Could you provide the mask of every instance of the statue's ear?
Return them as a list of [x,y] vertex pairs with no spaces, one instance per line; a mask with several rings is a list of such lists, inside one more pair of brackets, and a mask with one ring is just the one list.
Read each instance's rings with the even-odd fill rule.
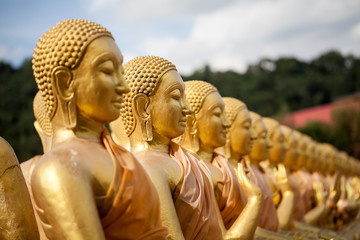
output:
[[73,95],[73,90],[71,87],[73,78],[72,77],[72,72],[68,68],[61,66],[57,67],[53,70],[52,78],[53,76],[53,83],[55,86],[56,91],[59,97],[65,100],[66,98],[66,100],[72,97]]
[[74,90],[72,86],[73,80],[72,72],[66,67],[60,66],[55,68],[52,72],[52,82],[53,88],[56,92],[58,99],[60,103],[60,107],[62,110],[66,127],[70,129],[75,128],[77,121],[76,114],[77,116],[76,109],[76,104]]
[[143,94],[140,93],[135,96],[133,100],[133,111],[139,122],[142,134],[143,140],[146,141],[151,141],[153,138],[152,126],[151,115],[149,112],[149,109],[150,99],[147,95]]
[[197,152],[199,149],[199,138],[198,134],[197,123],[195,113],[193,113],[189,115],[187,121],[187,125],[186,127],[188,128],[187,133],[188,131],[190,136],[191,142],[191,147],[194,152]]

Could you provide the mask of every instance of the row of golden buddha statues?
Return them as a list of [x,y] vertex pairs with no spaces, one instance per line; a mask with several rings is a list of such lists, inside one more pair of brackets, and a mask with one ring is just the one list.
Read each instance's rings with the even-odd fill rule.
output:
[[34,99],[35,127],[41,139],[44,153],[19,165],[10,145],[4,140],[0,141],[1,170],[0,183],[0,239],[248,239],[360,239],[360,218],[358,214],[360,203],[360,162],[326,143],[318,143],[307,136],[272,119],[249,111],[244,103],[234,98],[222,97],[212,84],[198,80],[184,82],[173,63],[160,57],[150,56],[137,57],[123,64],[123,57],[110,32],[100,25],[90,21],[74,19],[60,22],[41,37],[33,55],[33,71],[39,91]]

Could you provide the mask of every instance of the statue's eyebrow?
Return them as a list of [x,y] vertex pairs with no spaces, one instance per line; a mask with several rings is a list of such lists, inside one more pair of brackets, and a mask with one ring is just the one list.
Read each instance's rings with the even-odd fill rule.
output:
[[110,60],[112,61],[117,65],[119,64],[119,60],[116,58],[114,54],[107,52],[104,53],[98,56],[94,59],[93,60],[91,63],[92,66],[95,66],[100,64],[106,61]]
[[176,90],[174,89],[179,89],[181,93],[182,92],[184,91],[184,86],[182,86],[179,82],[175,82],[177,83],[174,83],[169,86],[165,89],[166,92]]
[[222,111],[223,109],[223,105],[219,102],[217,103],[216,103],[210,106],[208,109],[211,111],[216,108],[219,107]]

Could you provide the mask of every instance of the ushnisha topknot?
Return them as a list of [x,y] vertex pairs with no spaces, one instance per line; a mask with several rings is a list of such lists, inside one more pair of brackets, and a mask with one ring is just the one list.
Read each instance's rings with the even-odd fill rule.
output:
[[274,119],[267,117],[263,117],[265,118],[262,118],[265,125],[268,131],[268,136],[271,137],[275,129],[276,128],[281,125],[280,124],[280,123]]
[[155,56],[140,56],[131,60],[124,64],[124,77],[128,84],[130,88],[130,92],[124,95],[124,101],[123,105],[121,109],[121,115],[125,128],[127,134],[129,137],[136,127],[136,123],[132,109],[132,104],[134,97],[138,94],[144,94],[148,96],[152,95],[155,91],[159,83],[162,76],[167,72],[171,70],[177,70],[174,64],[167,60],[163,58]]
[[249,112],[252,119],[252,124],[254,125],[257,121],[262,120],[262,116],[259,115],[259,114],[252,111]]
[[83,56],[88,45],[95,39],[103,36],[107,36],[113,38],[111,33],[104,27],[96,23],[87,20],[73,19],[62,21],[45,33],[40,38],[34,50],[32,65],[34,77],[46,107],[49,116],[51,120],[55,112],[57,102],[54,93],[51,80],[53,71],[55,68],[61,66],[66,67],[72,70],[78,66]]
[[281,128],[284,134],[285,139],[289,137],[293,132],[293,129],[285,125],[281,125]]
[[231,123],[231,125],[234,121],[237,115],[241,110],[246,108],[246,104],[243,102],[237,99],[230,97],[223,97],[223,100],[225,104],[225,112]]
[[193,80],[189,81],[185,81],[185,89],[186,99],[187,99],[195,114],[199,112],[205,99],[210,93],[219,91],[214,86],[209,83],[199,80]]
[[33,110],[36,121],[38,122],[41,129],[42,129],[46,136],[50,137],[51,135],[52,137],[52,125],[50,121],[49,116],[47,112],[47,110],[41,96],[41,93],[38,91],[33,101]]

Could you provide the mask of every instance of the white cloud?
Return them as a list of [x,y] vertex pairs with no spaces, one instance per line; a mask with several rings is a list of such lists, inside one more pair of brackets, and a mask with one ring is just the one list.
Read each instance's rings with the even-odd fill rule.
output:
[[6,47],[7,46],[1,45],[0,46],[0,59],[4,59],[6,55],[7,50]]
[[360,41],[360,22],[358,23],[351,29],[350,34],[352,38],[356,41]]
[[[126,61],[138,55],[158,55],[166,58],[174,62],[181,73],[189,73],[205,64],[210,64],[213,69],[223,70],[230,69],[243,71],[249,63],[253,63],[264,57],[293,56],[308,59],[316,56],[329,49],[338,49],[345,53],[360,54],[360,1],[356,0],[224,0],[155,0],[151,1],[145,0],[78,0],[79,9],[72,9],[68,15],[72,15],[90,19],[107,27],[113,34],[123,53]],[[59,12],[57,16],[55,13],[51,21],[45,21],[35,17],[18,24],[21,28],[15,28],[9,23],[2,33],[11,43],[0,42],[4,47],[0,49],[0,57],[19,62],[15,57],[31,56],[35,43],[49,23],[64,17]],[[16,50],[17,46],[26,46]]]
[[[195,19],[191,32],[187,38],[181,39],[170,36],[158,36],[144,43],[146,53],[155,53],[170,59],[174,59],[180,71],[188,73],[205,63],[209,63],[216,69],[230,69],[243,70],[246,64],[256,61],[262,56],[277,57],[281,55],[291,55],[308,59],[330,49],[349,51],[349,47],[358,45],[352,39],[346,28],[350,28],[349,20],[360,17],[357,16],[360,11],[360,2],[349,0],[342,1],[332,0],[305,0],[301,1],[295,0],[262,0],[258,1],[238,1],[218,10],[198,15]],[[360,27],[356,27],[352,32],[353,38],[358,36]],[[351,50],[360,55],[360,48],[355,48]]]

